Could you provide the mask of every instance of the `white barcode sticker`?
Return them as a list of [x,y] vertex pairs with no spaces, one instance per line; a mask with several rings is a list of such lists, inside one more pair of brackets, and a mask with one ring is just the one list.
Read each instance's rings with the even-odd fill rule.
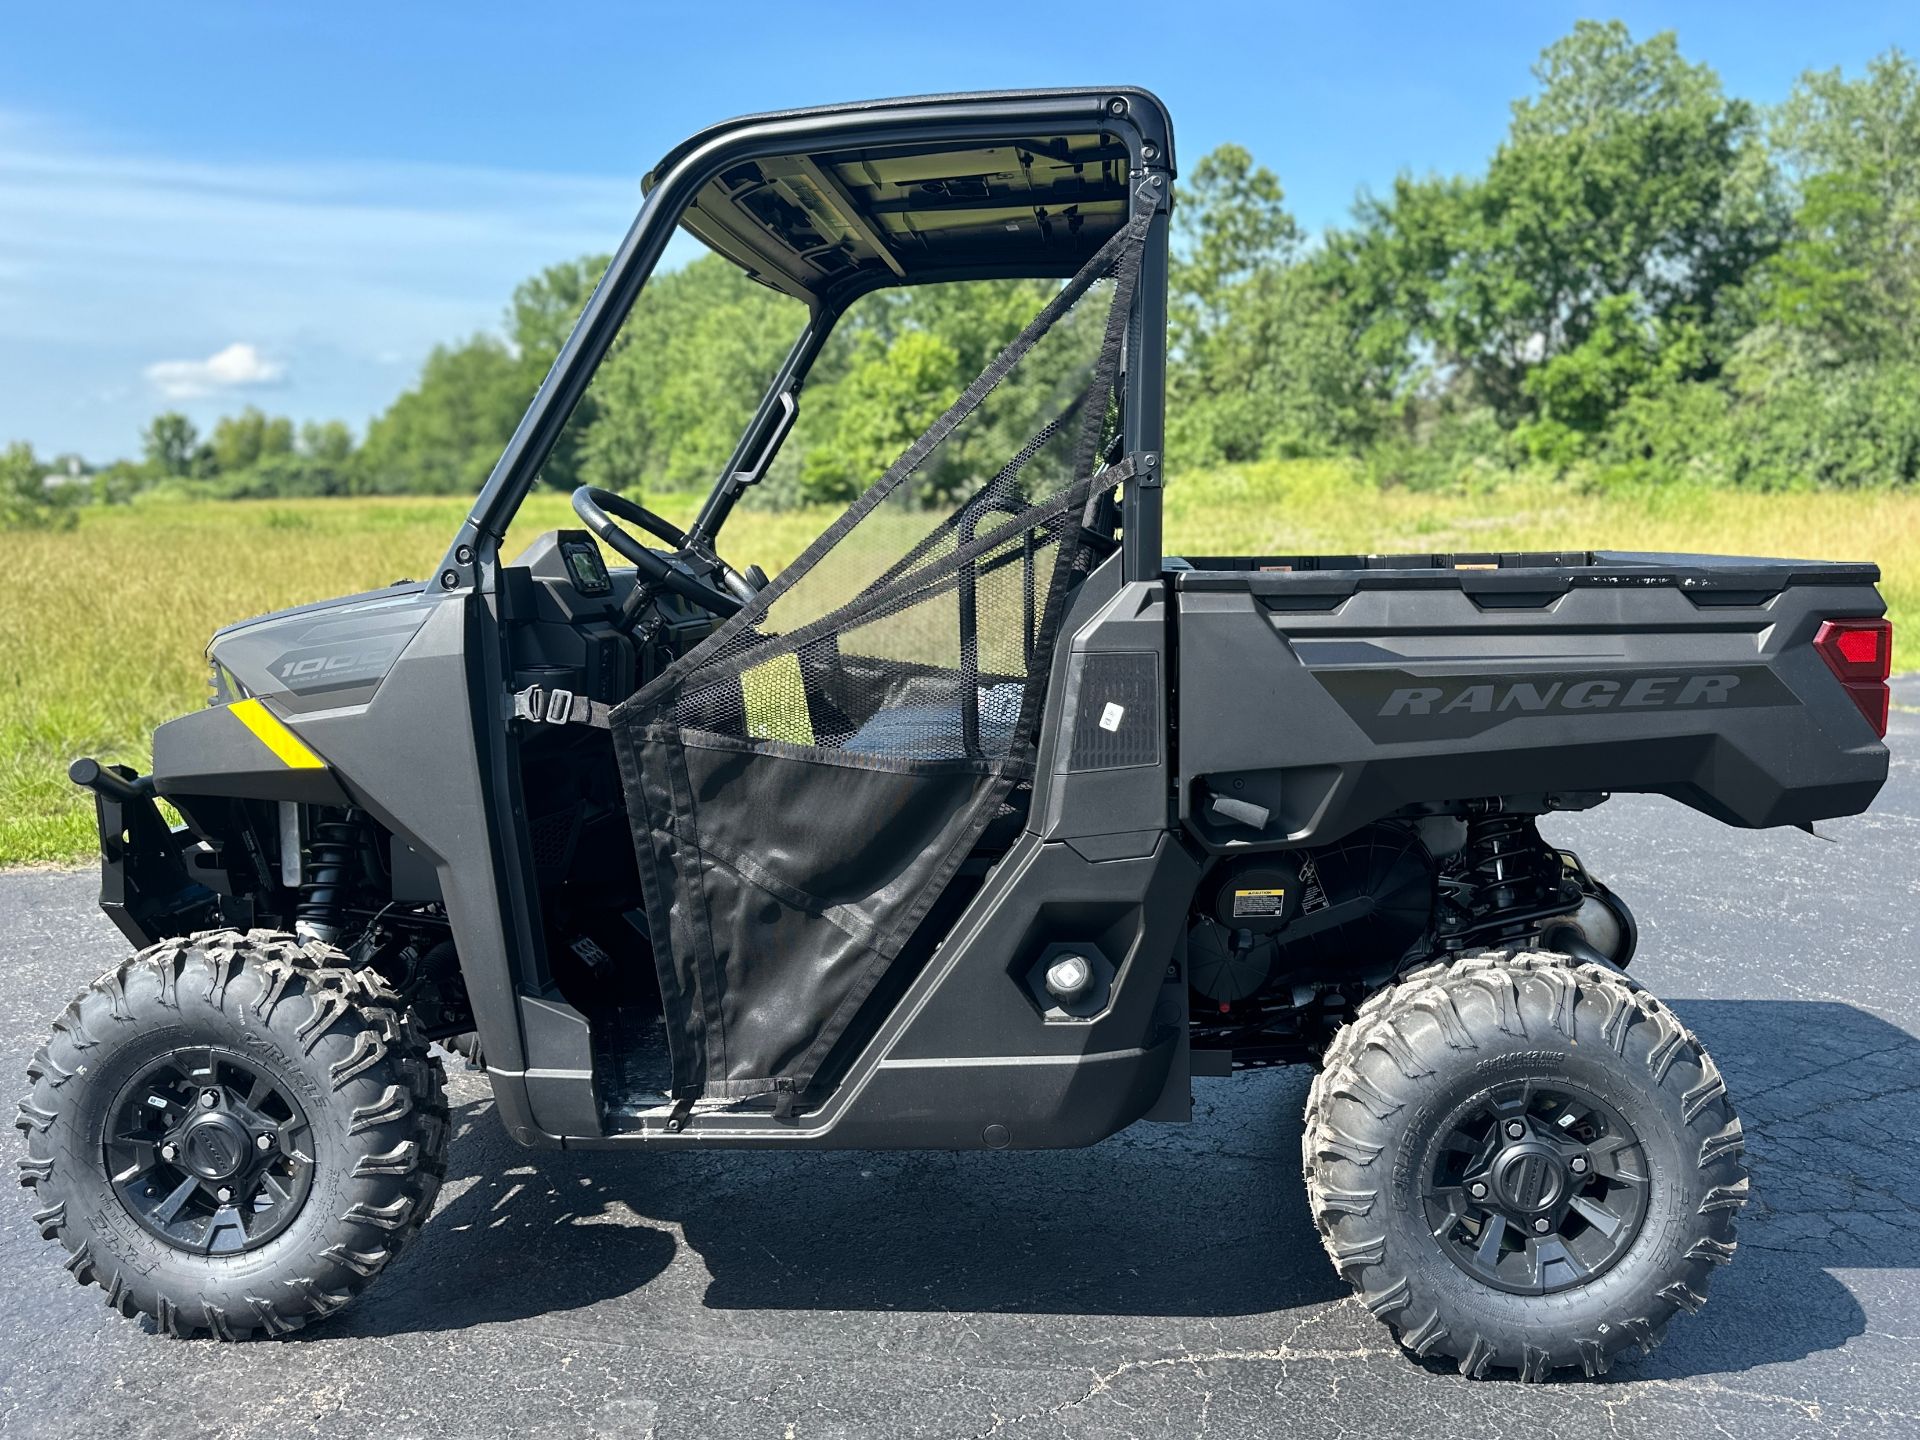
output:
[[1125,713],[1125,707],[1109,701],[1104,707],[1098,723],[1101,729],[1110,732],[1117,732]]

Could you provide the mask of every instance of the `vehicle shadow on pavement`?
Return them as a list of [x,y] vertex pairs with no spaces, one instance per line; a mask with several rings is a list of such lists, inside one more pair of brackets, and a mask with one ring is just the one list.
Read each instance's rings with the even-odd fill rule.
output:
[[1875,1324],[1859,1298],[1912,1286],[1913,1276],[1872,1274],[1920,1269],[1920,1152],[1909,1142],[1911,1108],[1920,1089],[1920,1039],[1872,1012],[1839,1002],[1696,1000],[1672,1002],[1672,1007],[1702,1040],[1721,1068],[1745,1131],[1753,1198],[1739,1218],[1739,1251],[1730,1267],[1716,1274],[1709,1307],[1698,1320],[1679,1319],[1671,1342],[1630,1372],[1640,1379],[1745,1371],[1838,1348]]
[[[452,1329],[606,1305],[613,1324],[669,1325],[688,1304],[721,1311],[789,1310],[1251,1317],[1337,1301],[1348,1293],[1327,1262],[1307,1214],[1297,1163],[1306,1073],[1292,1070],[1197,1083],[1194,1127],[1141,1126],[1087,1151],[1025,1153],[749,1153],[608,1154],[524,1152],[503,1136],[485,1098],[458,1103],[448,1191],[394,1281],[378,1286],[337,1321],[302,1332],[316,1337]],[[1882,1018],[1840,1003],[1695,1000],[1674,1005],[1718,1059],[1745,1124],[1755,1198],[1741,1219],[1740,1255],[1715,1281],[1711,1307],[1647,1360],[1615,1370],[1615,1382],[1736,1372],[1836,1348],[1869,1328],[1870,1316],[1834,1271],[1915,1269],[1920,1255],[1920,1156],[1898,1138],[1920,1074],[1920,1041]],[[658,1291],[644,1293],[685,1244],[705,1267],[678,1267]]]
[[[446,1188],[433,1216],[394,1271],[338,1319],[299,1333],[316,1337],[450,1330],[625,1301],[618,1312],[629,1323],[636,1310],[662,1325],[686,1302],[712,1310],[823,1310],[1090,1314],[1082,1315],[1252,1316],[1335,1300],[1346,1291],[1326,1261],[1308,1215],[1299,1176],[1300,1115],[1308,1076],[1290,1071],[1197,1084],[1196,1122],[1191,1128],[1143,1125],[1087,1151],[960,1153],[832,1152],[557,1153],[523,1150],[505,1137],[487,1099],[457,1100]],[[670,1295],[639,1294],[670,1265],[682,1242],[706,1268],[677,1269]],[[683,1300],[677,1276],[706,1280]],[[455,1092],[473,1094],[477,1083],[466,1077]]]

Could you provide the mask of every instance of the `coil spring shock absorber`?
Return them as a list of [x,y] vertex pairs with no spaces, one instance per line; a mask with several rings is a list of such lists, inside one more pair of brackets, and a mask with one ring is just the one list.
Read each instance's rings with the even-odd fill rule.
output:
[[1543,917],[1563,913],[1578,903],[1578,887],[1566,881],[1558,858],[1538,834],[1533,813],[1501,811],[1496,800],[1468,813],[1466,839],[1453,868],[1439,880],[1444,906],[1439,925],[1441,942],[1447,949],[1463,949],[1468,943],[1527,935]]
[[1465,849],[1467,875],[1473,886],[1475,911],[1497,913],[1514,909],[1538,882],[1538,856],[1542,843],[1530,815],[1515,813],[1500,813],[1473,817],[1469,820]]
[[362,838],[358,817],[350,812],[345,820],[325,821],[316,825],[306,850],[305,877],[295,915],[295,932],[300,938],[334,944],[340,933],[342,916]]

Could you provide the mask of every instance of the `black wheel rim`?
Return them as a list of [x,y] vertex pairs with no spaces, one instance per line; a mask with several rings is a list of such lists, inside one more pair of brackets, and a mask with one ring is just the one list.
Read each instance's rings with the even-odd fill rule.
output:
[[294,1219],[310,1191],[313,1173],[312,1138],[306,1115],[287,1087],[252,1060],[216,1047],[195,1047],[170,1053],[142,1070],[121,1091],[110,1114],[104,1159],[115,1195],[141,1227],[179,1249],[206,1255],[237,1254],[264,1244]]
[[1548,1294],[1590,1283],[1628,1251],[1644,1222],[1650,1186],[1645,1152],[1635,1132],[1613,1108],[1572,1084],[1527,1079],[1488,1089],[1456,1109],[1439,1131],[1424,1168],[1423,1203],[1429,1230],[1454,1264],[1479,1281],[1509,1293]]

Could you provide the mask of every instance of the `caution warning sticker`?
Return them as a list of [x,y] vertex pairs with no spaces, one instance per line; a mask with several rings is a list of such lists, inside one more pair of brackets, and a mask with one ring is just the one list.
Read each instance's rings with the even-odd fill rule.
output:
[[1236,889],[1233,893],[1232,914],[1234,918],[1248,918],[1277,916],[1283,913],[1287,891],[1283,888],[1267,889]]

